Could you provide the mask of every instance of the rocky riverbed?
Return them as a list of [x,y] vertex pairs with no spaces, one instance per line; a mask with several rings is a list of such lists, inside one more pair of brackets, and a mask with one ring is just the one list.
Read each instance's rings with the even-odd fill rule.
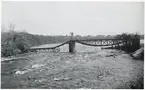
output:
[[144,70],[143,65],[144,65],[144,61],[138,60],[134,60],[131,56],[126,53],[122,51],[114,50],[103,50],[96,48],[92,48],[88,47],[88,48],[81,46],[83,47],[78,47],[76,48],[77,52],[75,54],[71,54],[67,52],[32,52],[24,55],[20,55],[16,57],[22,57],[17,60],[12,60],[2,61],[1,64],[1,88],[20,88],[18,89],[25,88],[33,88],[40,89],[38,88],[44,89],[42,88],[55,89],[78,89],[82,88],[93,89],[120,89],[118,88],[124,89],[139,88],[143,88],[143,75]]

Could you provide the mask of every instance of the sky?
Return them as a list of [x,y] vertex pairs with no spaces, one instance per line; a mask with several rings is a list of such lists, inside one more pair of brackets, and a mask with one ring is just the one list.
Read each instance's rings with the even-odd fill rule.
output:
[[22,2],[14,1],[3,1],[2,4],[2,27],[8,28],[7,27],[11,24],[9,23],[15,24],[15,30],[18,31],[25,30],[30,33],[34,34],[47,35],[69,35],[71,31],[72,33],[73,31],[75,35],[111,35],[122,33],[144,33],[144,3],[140,2],[74,2],[68,1],[70,2],[46,1],[20,1]]

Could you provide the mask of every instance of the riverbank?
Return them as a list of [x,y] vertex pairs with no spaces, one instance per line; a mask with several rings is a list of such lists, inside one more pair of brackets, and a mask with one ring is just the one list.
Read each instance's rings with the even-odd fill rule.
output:
[[[107,89],[119,89],[117,88],[125,89],[138,88],[143,88],[143,66],[144,62],[139,60],[133,60],[129,55],[124,52],[122,52],[115,50],[100,50],[92,52],[87,52],[87,49],[83,48],[86,52],[76,52],[76,54],[70,54],[66,52],[56,53],[41,52],[33,53],[31,53],[30,57],[29,55],[23,56],[27,59],[13,61],[9,62],[2,62],[2,70],[1,72],[2,82],[1,84],[2,88],[43,88],[58,89],[65,88],[65,89],[69,88],[76,89],[82,88]],[[94,50],[96,49],[91,49]]]

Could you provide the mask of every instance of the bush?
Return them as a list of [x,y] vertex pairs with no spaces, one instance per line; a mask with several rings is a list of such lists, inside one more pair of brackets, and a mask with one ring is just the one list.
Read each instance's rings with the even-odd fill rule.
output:
[[25,40],[21,35],[20,33],[13,31],[14,32],[9,31],[11,32],[3,33],[2,34],[2,42],[1,46],[2,50],[1,51],[1,55],[5,57],[15,55],[20,53],[24,53],[28,52],[29,48]]
[[124,50],[128,52],[133,52],[140,48],[140,35],[136,34],[128,34],[124,33],[120,35],[116,35],[115,38],[118,39],[122,39],[127,40],[126,44],[123,46],[121,46],[122,50]]

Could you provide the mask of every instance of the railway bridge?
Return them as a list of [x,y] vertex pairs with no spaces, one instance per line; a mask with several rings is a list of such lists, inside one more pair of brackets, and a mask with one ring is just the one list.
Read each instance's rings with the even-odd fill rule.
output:
[[140,47],[140,40],[138,39],[82,39],[84,40],[80,39],[77,39],[73,38],[73,34],[71,34],[71,36],[70,40],[63,43],[59,45],[53,47],[45,48],[31,48],[30,51],[34,51],[45,50],[54,50],[61,46],[66,45],[64,44],[68,44],[69,46],[69,51],[70,53],[74,53],[75,51],[75,49],[76,45],[74,44],[78,43],[89,46],[94,46],[98,47],[96,46],[102,46],[100,47],[105,46],[109,46],[113,48],[117,47],[121,49],[122,46],[128,46],[132,48],[132,49],[136,49],[134,48],[139,49]]

